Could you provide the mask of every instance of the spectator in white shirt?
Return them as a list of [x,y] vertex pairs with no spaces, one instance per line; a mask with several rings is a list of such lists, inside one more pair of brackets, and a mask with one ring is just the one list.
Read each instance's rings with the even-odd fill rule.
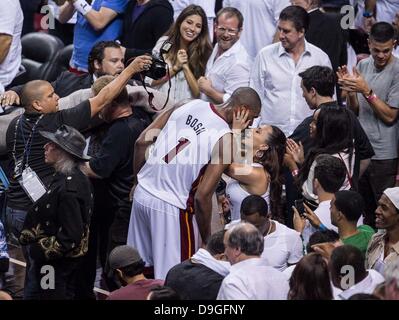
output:
[[20,40],[23,26],[23,13],[19,1],[11,0],[1,0],[0,3],[0,95],[4,92],[6,87],[11,83],[18,73],[21,63],[21,54],[22,48]]
[[251,58],[255,58],[259,51],[264,47],[273,43],[273,40],[276,38],[277,24],[281,11],[286,7],[290,5],[290,0],[248,0],[244,1],[240,0],[223,0],[223,7],[234,7],[241,11],[244,17],[244,25],[241,40],[243,45],[246,49]]
[[355,294],[361,293],[372,294],[377,285],[384,282],[384,277],[378,272],[372,269],[366,270],[364,256],[358,248],[350,245],[343,245],[345,246],[340,246],[334,249],[330,258],[329,267],[331,279],[335,287],[341,290],[334,298],[337,300],[346,300]]
[[281,42],[273,44],[262,49],[257,56],[251,71],[250,86],[254,88],[258,93],[263,101],[261,113],[261,118],[260,125],[265,123],[277,126],[289,137],[295,128],[307,117],[311,114],[306,102],[302,95],[299,73],[314,65],[319,65],[331,67],[331,63],[329,57],[320,49],[305,40],[305,34],[309,24],[309,18],[306,10],[298,6],[289,6],[282,11],[280,15],[278,24],[279,38]]
[[[344,182],[346,174],[345,165],[340,159],[330,155],[322,154],[316,158],[315,163],[313,183],[313,191],[318,197],[319,201],[319,205],[314,212],[304,203],[305,212],[300,212],[294,207],[294,224],[295,230],[302,233],[305,246],[309,241],[309,237],[319,229],[331,229],[337,232],[337,227],[333,226],[331,222],[330,209],[330,203],[334,196],[334,193],[338,191]],[[316,214],[317,220],[312,216]],[[315,224],[315,219],[319,223]]]
[[225,233],[224,241],[225,247],[225,253],[232,266],[230,272],[223,281],[216,300],[286,300],[289,288],[288,283],[288,277],[282,273],[269,266],[265,266],[264,262],[260,257],[263,250],[264,240],[262,235],[256,227],[248,223],[238,223]]
[[239,40],[241,35],[243,22],[243,16],[237,9],[228,7],[222,9],[218,12],[215,27],[215,31],[217,42],[208,61],[206,69],[205,77],[201,77],[198,81],[199,88],[201,92],[201,99],[217,103],[221,103],[227,101],[233,91],[240,87],[245,87],[249,85],[250,70],[252,63],[247,52]]
[[303,256],[303,247],[300,233],[287,227],[279,222],[269,219],[267,202],[261,196],[251,195],[244,199],[241,206],[241,221],[248,222],[257,227],[264,237],[264,249],[261,256],[265,261],[267,265],[275,268],[280,271],[284,271],[289,266],[297,263]]

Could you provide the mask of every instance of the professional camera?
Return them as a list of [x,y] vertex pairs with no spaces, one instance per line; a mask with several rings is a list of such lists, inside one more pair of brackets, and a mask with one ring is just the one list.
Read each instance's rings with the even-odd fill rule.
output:
[[[163,110],[166,106],[168,102],[171,88],[171,82],[168,64],[164,61],[163,54],[168,53],[173,44],[167,40],[162,44],[159,54],[159,58],[152,55],[152,63],[149,69],[144,71],[140,73],[141,77],[142,84],[148,95],[148,102],[151,108],[157,112]],[[152,102],[155,95],[151,92],[148,92],[144,78],[147,77],[157,80],[162,78],[167,75],[169,86],[166,101],[161,109],[156,109]]]
[[152,63],[149,69],[147,70],[142,72],[143,75],[150,78],[154,80],[157,80],[162,78],[165,77],[167,70],[167,66],[165,62],[152,55]]
[[160,51],[159,58],[153,55],[152,56],[152,63],[149,69],[143,72],[142,71],[143,75],[153,79],[156,80],[160,79],[166,76],[168,70],[167,69],[167,65],[165,61],[164,62],[163,54],[168,53],[172,45],[172,43],[168,41],[165,41],[162,45],[160,49]]

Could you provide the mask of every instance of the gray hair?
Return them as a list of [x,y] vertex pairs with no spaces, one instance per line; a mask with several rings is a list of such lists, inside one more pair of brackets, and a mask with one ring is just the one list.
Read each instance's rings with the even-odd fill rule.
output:
[[395,282],[398,289],[399,289],[399,259],[398,259],[392,263],[388,264],[385,268],[384,275],[387,285],[388,284],[392,282]]
[[231,228],[228,232],[229,233],[228,237],[227,246],[234,248],[240,248],[241,252],[247,255],[252,256],[259,256],[262,254],[264,247],[264,239],[262,234],[256,227],[249,223],[241,222]]
[[53,165],[55,169],[55,171],[61,173],[65,175],[67,175],[71,174],[74,168],[79,165],[81,161],[71,155],[56,145],[57,148],[59,153],[59,158]]

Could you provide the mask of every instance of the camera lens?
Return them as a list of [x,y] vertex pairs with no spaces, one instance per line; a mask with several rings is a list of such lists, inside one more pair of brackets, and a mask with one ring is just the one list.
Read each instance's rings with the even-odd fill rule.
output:
[[157,58],[155,57],[153,57],[153,62],[151,66],[148,70],[144,72],[145,76],[146,76],[155,80],[161,79],[161,78],[165,77],[166,73],[166,63],[165,63]]

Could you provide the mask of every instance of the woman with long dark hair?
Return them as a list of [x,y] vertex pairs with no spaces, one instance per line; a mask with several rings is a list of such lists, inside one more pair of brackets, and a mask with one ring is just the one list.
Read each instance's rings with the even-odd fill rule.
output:
[[[351,188],[354,165],[354,145],[351,124],[351,118],[347,109],[343,107],[331,105],[326,105],[315,111],[313,116],[313,120],[310,125],[310,135],[315,141],[315,146],[309,152],[300,168],[298,180],[302,189],[303,196],[309,201],[318,202],[318,197],[313,192],[313,186],[314,168],[316,165],[315,158],[320,154],[329,154],[342,160],[346,167],[347,174],[344,183],[340,190],[347,190]],[[292,153],[296,152],[302,147],[290,140],[288,147]],[[289,166],[292,172],[299,168],[294,164]]]
[[269,205],[269,215],[273,219],[283,222],[283,209],[281,204],[282,182],[281,174],[284,157],[286,140],[286,136],[278,127],[266,125],[261,127],[246,130],[246,136],[243,142],[247,151],[252,150],[253,157],[249,163],[232,163],[225,173],[233,179],[227,182],[226,195],[229,200],[232,220],[240,219],[240,209],[241,203],[248,195],[258,195],[263,197]]
[[154,55],[158,55],[163,44],[167,41],[173,43],[170,51],[163,56],[169,67],[169,74],[163,78],[152,82],[151,86],[162,92],[168,92],[169,88],[169,80],[171,81],[170,98],[177,102],[178,101],[189,98],[198,98],[200,93],[197,80],[205,74],[206,64],[212,51],[212,47],[210,43],[208,30],[207,19],[205,12],[200,6],[194,5],[190,5],[183,10],[174,23],[164,36],[159,39],[153,50]]
[[288,295],[288,300],[333,300],[333,293],[327,263],[319,253],[310,253],[302,258],[296,265],[290,278],[289,283],[290,289]]

